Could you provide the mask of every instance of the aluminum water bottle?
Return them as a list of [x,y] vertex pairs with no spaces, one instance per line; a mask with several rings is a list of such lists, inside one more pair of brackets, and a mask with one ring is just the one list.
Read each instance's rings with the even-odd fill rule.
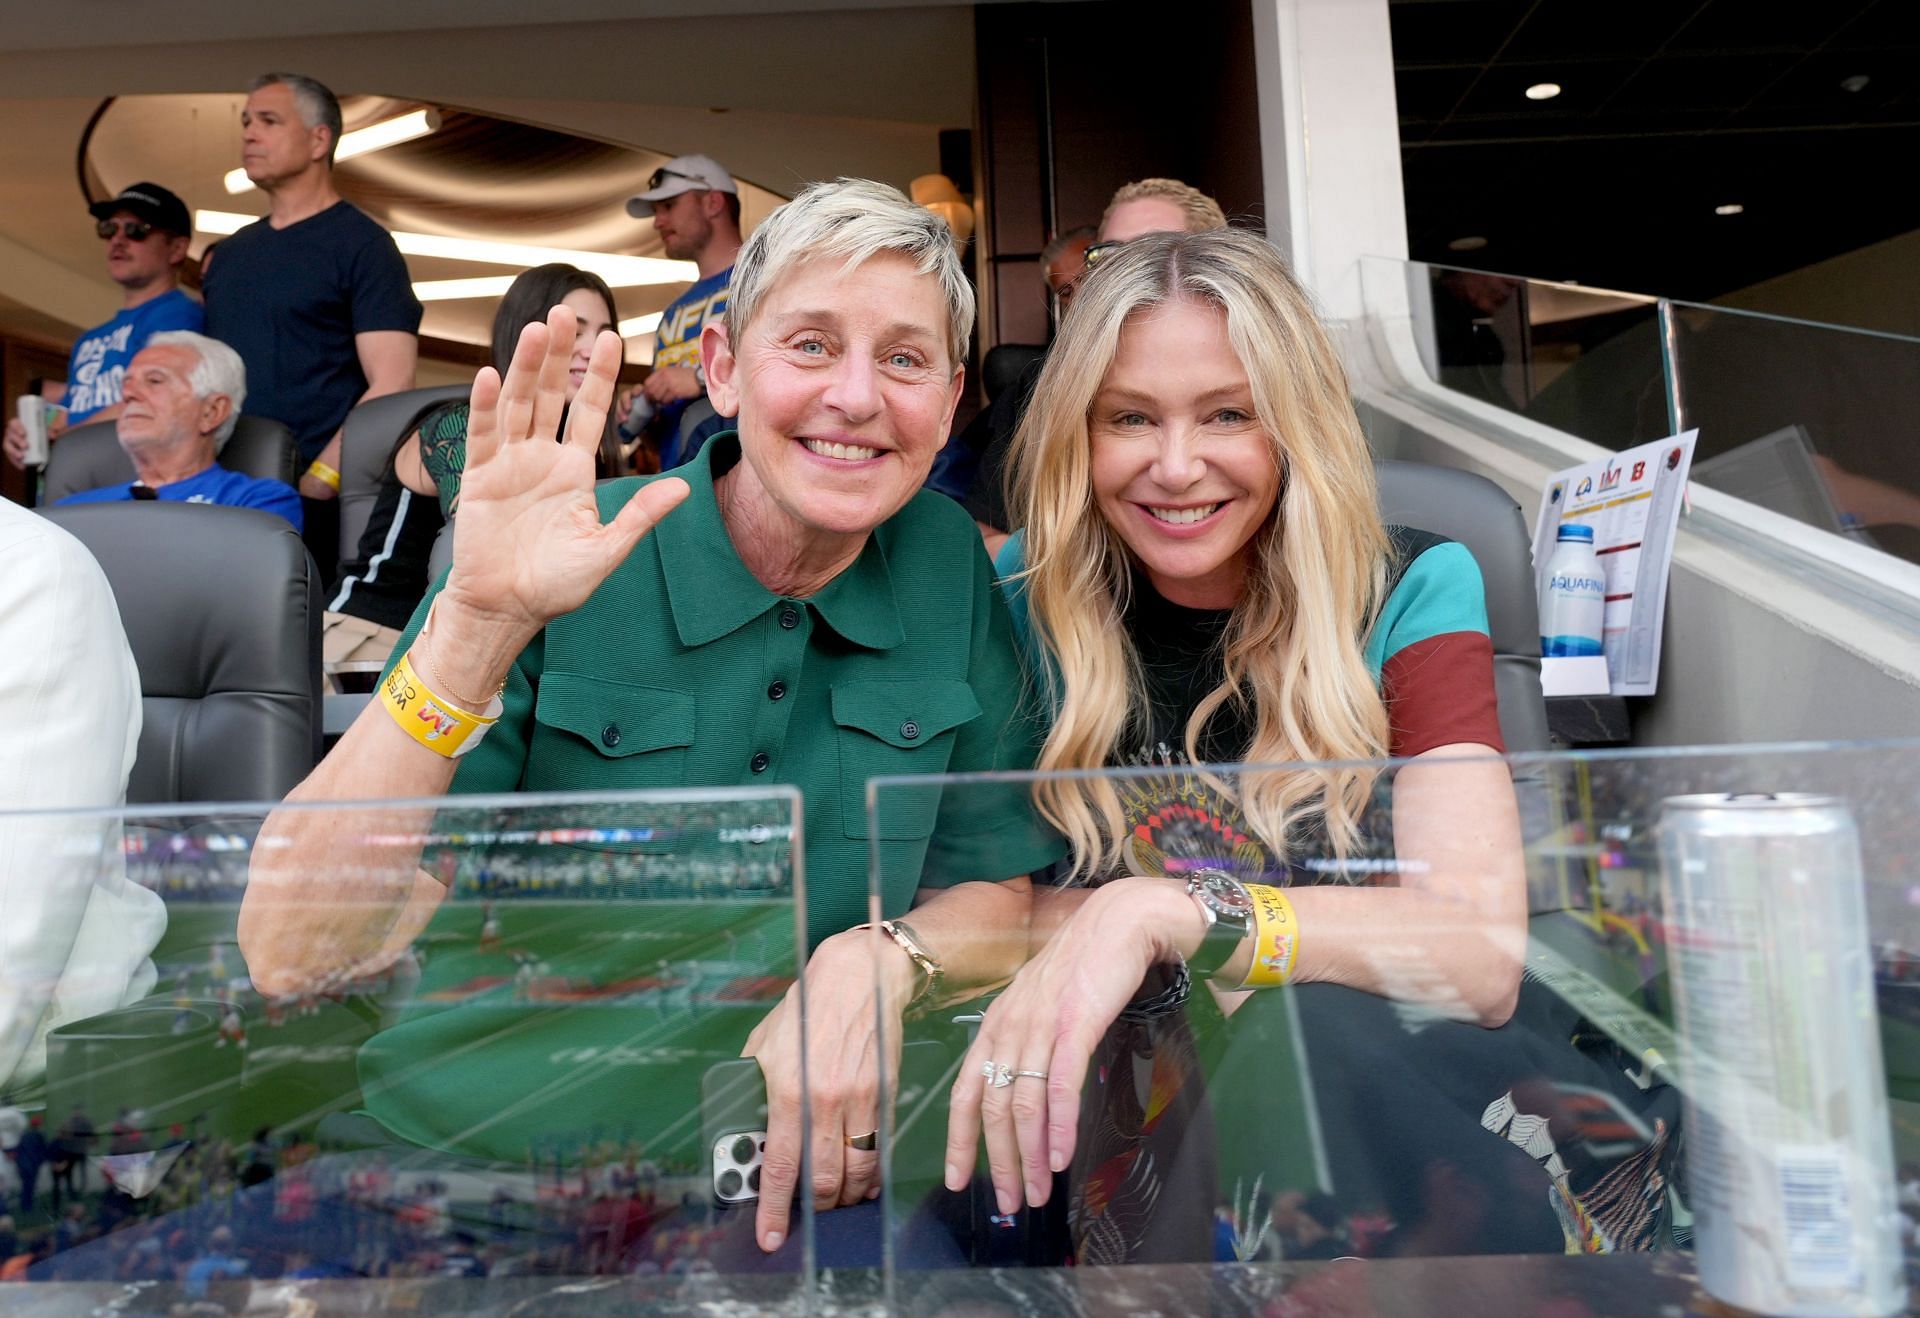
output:
[[1557,543],[1548,563],[1547,578],[1539,603],[1542,657],[1601,656],[1606,582],[1593,547],[1594,530],[1585,524],[1565,523],[1558,528]]
[[1849,810],[1835,798],[1792,794],[1677,796],[1663,802],[1658,828],[1665,936],[1681,1046],[1688,1183],[1700,1283],[1711,1296],[1746,1311],[1799,1318],[1890,1316],[1906,1309],[1886,1079],[1880,1045],[1859,838]]

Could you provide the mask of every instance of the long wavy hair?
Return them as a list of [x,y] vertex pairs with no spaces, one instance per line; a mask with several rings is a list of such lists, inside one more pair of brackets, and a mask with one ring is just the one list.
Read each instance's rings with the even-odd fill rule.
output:
[[[1101,514],[1093,491],[1089,413],[1131,317],[1176,299],[1217,308],[1252,387],[1254,408],[1282,477],[1276,507],[1254,535],[1247,585],[1224,636],[1224,681],[1194,709],[1183,736],[1187,758],[1199,762],[1198,738],[1207,721],[1230,701],[1252,715],[1253,736],[1242,757],[1248,764],[1373,760],[1385,753],[1388,729],[1384,706],[1363,657],[1363,639],[1383,600],[1390,544],[1378,513],[1372,463],[1335,347],[1284,261],[1270,245],[1247,232],[1223,231],[1149,236],[1129,243],[1085,280],[1050,352],[1014,443],[1008,494],[1026,534],[1025,581],[1032,622],[1047,659],[1036,676],[1054,716],[1038,765],[1043,770],[1087,769],[1121,760],[1150,726],[1141,663],[1123,624],[1134,562],[1122,539]],[[1255,834],[1279,857],[1294,826],[1317,814],[1340,855],[1353,848],[1375,775],[1362,765],[1332,765],[1311,770],[1245,774],[1232,790]],[[1073,845],[1075,877],[1109,873],[1126,865],[1126,835],[1119,796],[1110,780],[1090,775],[1040,780],[1035,789],[1038,808]]]
[[[617,328],[620,319],[612,290],[601,276],[565,263],[551,263],[528,269],[514,279],[498,305],[491,329],[491,361],[504,379],[520,335],[527,324],[544,321],[550,309],[574,291],[588,291],[601,297],[606,305],[610,323]],[[597,451],[599,474],[604,477],[625,474],[625,464],[615,416],[610,410]]]

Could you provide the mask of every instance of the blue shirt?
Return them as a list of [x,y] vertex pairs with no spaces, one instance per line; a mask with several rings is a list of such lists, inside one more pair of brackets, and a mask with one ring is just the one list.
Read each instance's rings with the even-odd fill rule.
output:
[[247,366],[247,411],[281,421],[293,431],[303,464],[318,455],[367,388],[354,337],[361,333],[383,331],[418,332],[423,308],[412,292],[407,267],[391,236],[374,220],[344,201],[281,230],[260,219],[222,241],[205,283],[207,333],[235,348]]
[[[722,317],[728,305],[732,265],[696,282],[664,309],[657,331],[652,368],[680,367],[697,368],[701,364],[700,341],[705,325]],[[677,432],[681,415],[692,400],[677,400],[661,406],[650,426],[651,433],[660,438],[662,470],[682,464],[693,455],[677,450]],[[732,421],[725,421],[715,429],[732,429]]]
[[69,360],[64,402],[70,425],[82,424],[99,411],[122,401],[122,386],[127,365],[155,333],[176,330],[202,331],[205,316],[201,305],[177,287],[136,307],[124,309],[104,324],[82,334],[75,342]]
[[[303,512],[300,497],[294,488],[278,480],[251,477],[216,465],[194,476],[158,487],[156,493],[157,500],[254,508],[283,516],[297,532],[303,529]],[[79,492],[57,501],[57,506],[83,503],[131,501],[133,481],[117,485]]]

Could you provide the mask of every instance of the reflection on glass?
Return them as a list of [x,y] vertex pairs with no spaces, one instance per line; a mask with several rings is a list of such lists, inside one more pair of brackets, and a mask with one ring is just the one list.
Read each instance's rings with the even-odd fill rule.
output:
[[[1524,1301],[1525,1279],[1615,1313],[1720,1301],[1768,1312],[1887,1314],[1903,1309],[1920,1211],[1920,1008],[1906,1001],[1920,977],[1920,914],[1909,858],[1920,851],[1918,744],[1512,758],[1523,836],[1509,879],[1525,896],[1524,973],[1509,1016],[1480,1013],[1449,944],[1505,957],[1500,920],[1467,906],[1417,926],[1396,919],[1396,903],[1427,886],[1455,844],[1409,817],[1423,799],[1398,780],[1412,769],[1460,777],[1432,785],[1434,797],[1488,790],[1484,764],[1381,766],[1351,847],[1304,830],[1278,848],[1245,829],[1236,804],[1251,781],[1289,771],[1160,766],[1107,772],[1130,836],[1122,872],[1044,892],[1035,910],[1035,956],[998,998],[963,1013],[944,1076],[983,1095],[980,1135],[957,1150],[972,1174],[962,1195],[974,1263],[1278,1264],[1230,1284],[1306,1305],[1354,1297],[1345,1257],[1373,1260],[1364,1292]],[[1137,955],[1122,922],[1084,920],[1118,886],[1158,885],[1182,896],[1196,875],[1216,870],[1290,895],[1297,974],[1271,988],[1237,960],[1229,980],[1207,977],[1197,935],[1184,970],[1163,939],[1113,1010],[1097,1011],[1101,978]],[[942,1195],[924,1164],[942,1118],[904,1099],[887,1201],[897,1223],[926,1216]],[[896,1305],[935,1305],[970,1294],[967,1282],[902,1263],[891,1280]],[[873,790],[875,828],[931,783],[881,780]],[[1052,962],[1074,967],[1037,1000],[1021,981]],[[956,778],[942,788],[950,809],[987,784]],[[1025,1194],[1011,1214],[998,1199],[1005,1165]],[[1349,943],[1352,956],[1313,958],[1314,938]],[[1127,1290],[1135,1303],[1167,1279],[1154,1272]],[[1592,1254],[1632,1255],[1601,1272],[1581,1259]],[[1169,925],[1196,924],[1171,904]],[[988,1065],[1010,1068],[1004,1091]]]
[[1700,428],[1695,478],[1773,511],[1920,563],[1920,482],[1912,456],[1912,437],[1920,412],[1920,340],[1677,302],[1670,313],[1669,369],[1675,381],[1683,428]]
[[791,1250],[767,1261],[751,1238],[765,1108],[757,1063],[739,1058],[749,1033],[794,983],[803,895],[792,793],[719,792],[510,802],[466,798],[434,813],[359,805],[328,808],[327,827],[343,852],[412,854],[446,893],[428,923],[381,964],[321,992],[269,999],[254,990],[236,931],[265,812],[25,820],[0,814],[0,833],[91,838],[105,828],[121,845],[100,851],[101,883],[122,878],[165,900],[166,931],[152,951],[153,990],[122,1007],[52,1028],[43,1075],[16,1074],[0,1092],[0,1113],[18,1113],[8,1245],[30,1280],[177,1282],[190,1294],[284,1277],[517,1277],[624,1274],[672,1279],[750,1270],[767,1302],[789,1295],[803,1275],[805,1221]]
[[1623,448],[1671,434],[1662,370],[1656,311],[1653,299],[1453,267],[1408,263],[1406,275],[1421,335],[1421,357],[1431,377],[1443,386],[1611,448]]

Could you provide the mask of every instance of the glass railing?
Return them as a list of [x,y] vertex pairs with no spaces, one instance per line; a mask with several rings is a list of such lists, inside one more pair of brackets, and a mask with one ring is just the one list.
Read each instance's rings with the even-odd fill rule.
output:
[[[834,1002],[792,991],[808,957],[798,795],[733,791],[336,806],[0,817],[10,886],[0,1009],[3,1307],[454,1312],[628,1308],[659,1312],[1091,1309],[1236,1312],[1682,1310],[1889,1314],[1904,1306],[1920,1204],[1919,742],[1196,771],[1167,765],[1047,780],[1044,807],[1123,841],[1084,869],[1106,879],[962,873],[1042,782],[1032,776],[883,779],[869,785],[873,913],[905,924],[869,932],[872,963],[835,961]],[[785,1244],[761,1251],[762,1172],[784,1161],[801,1160]],[[806,1000],[812,1073],[756,1059]],[[898,1062],[874,1105],[861,1067],[866,1019]],[[879,1201],[845,1190],[869,1143],[878,1159]],[[1303,790],[1347,802],[1341,821],[1296,816]],[[1222,909],[1211,939],[1186,883],[1209,882]],[[828,1161],[850,1206],[812,1205]],[[1246,913],[1219,873],[1252,887]],[[932,986],[907,944],[943,967]]]
[[[1920,339],[1440,265],[1369,258],[1362,273],[1372,314],[1411,325],[1418,371],[1451,393],[1478,400],[1605,448],[1619,450],[1691,429],[1699,430],[1693,478],[1699,486],[1728,495],[1709,511],[1740,539],[1804,539],[1796,525],[1920,564],[1920,469],[1908,456],[1907,436],[1920,426]],[[1842,555],[1840,564],[1872,577],[1874,558]]]
[[293,1285],[357,1282],[352,1311],[464,1312],[546,1294],[570,1278],[584,1294],[618,1279],[635,1305],[689,1297],[723,1273],[731,1296],[774,1307],[805,1293],[813,1264],[811,1206],[797,1206],[783,1249],[764,1256],[752,1231],[769,1101],[756,1062],[740,1057],[750,1033],[786,996],[805,957],[798,794],[772,789],[307,807],[0,817],[9,957],[0,981],[0,1128],[10,1155],[0,1179],[0,1257],[10,1280],[62,1283],[109,1298],[129,1282],[152,1288],[142,1306],[210,1300],[235,1312]]
[[[906,1051],[889,1149],[890,1300],[903,1313],[1015,1295],[1172,1312],[1523,1312],[1558,1304],[1595,1313],[1730,1311],[1866,1315],[1905,1312],[1920,1202],[1920,911],[1911,866],[1920,848],[1920,742],[1202,771],[1168,765],[1081,776],[947,779],[940,810],[966,818],[970,796],[1020,786],[1089,823],[1109,804],[1122,845],[1089,867],[1102,881],[1044,882],[1033,910],[1035,954],[997,994],[893,1019]],[[1237,911],[1216,918],[1217,946],[1185,885],[1223,873],[1250,887],[1254,961],[1237,951],[1210,980],[1197,972],[1239,945]],[[1352,804],[1346,827],[1310,819],[1283,826],[1284,851],[1248,817],[1280,818],[1301,783],[1334,784]],[[870,788],[875,835],[934,788],[927,781],[879,780]],[[940,959],[991,966],[999,930],[940,928]],[[926,1246],[933,1224],[962,1228],[967,1272]],[[876,972],[884,977],[902,953],[876,935]],[[876,856],[876,892],[898,880]]]

